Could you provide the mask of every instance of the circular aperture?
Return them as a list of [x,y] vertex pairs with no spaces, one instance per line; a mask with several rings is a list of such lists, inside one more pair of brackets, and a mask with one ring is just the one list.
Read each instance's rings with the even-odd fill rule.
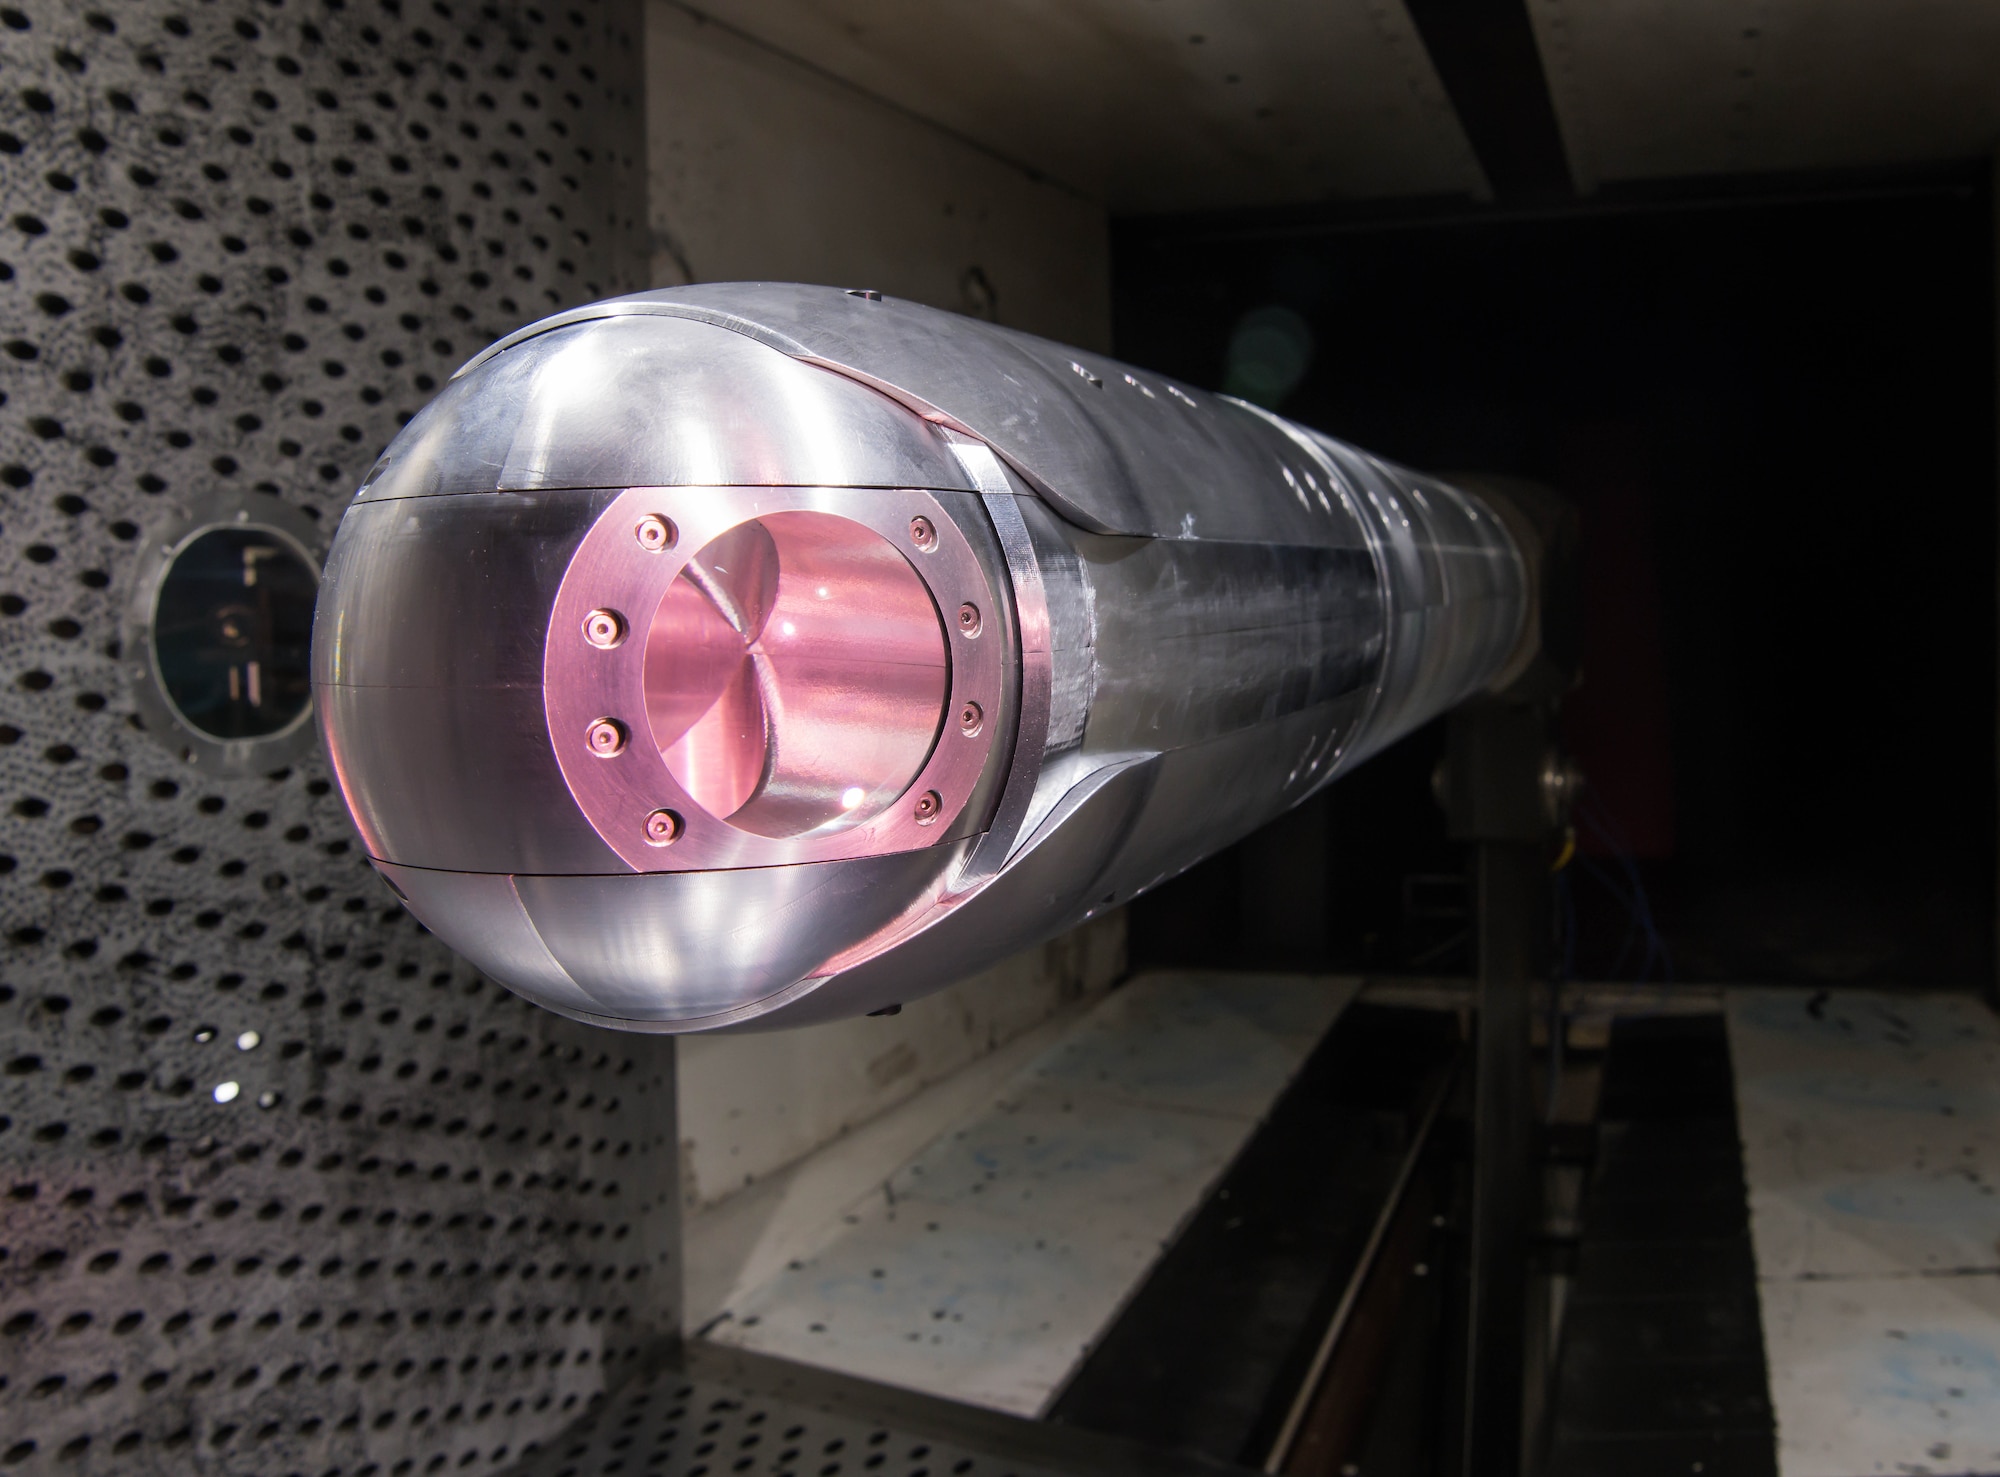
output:
[[162,688],[179,717],[197,731],[219,740],[245,740],[273,735],[292,727],[310,708],[309,653],[318,575],[290,540],[264,529],[234,526],[211,529],[190,539],[173,558],[159,584],[152,628],[153,655]]
[[732,528],[697,552],[663,597],[647,633],[643,678],[651,733],[676,781],[709,813],[755,835],[779,839],[840,830],[877,816],[907,790],[927,761],[945,716],[950,679],[944,628],[925,585],[902,553],[881,535],[849,519],[815,511],[773,513]]

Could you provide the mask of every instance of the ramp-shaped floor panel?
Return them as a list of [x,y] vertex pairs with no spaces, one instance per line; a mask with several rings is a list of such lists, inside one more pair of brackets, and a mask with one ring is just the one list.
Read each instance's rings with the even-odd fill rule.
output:
[[736,1291],[709,1338],[716,1343],[1022,1415],[1041,1414],[1232,1160],[1354,993],[1354,982],[1293,976],[1187,973],[1144,976],[1109,996],[977,1108],[830,1221],[812,1249],[760,1284]]

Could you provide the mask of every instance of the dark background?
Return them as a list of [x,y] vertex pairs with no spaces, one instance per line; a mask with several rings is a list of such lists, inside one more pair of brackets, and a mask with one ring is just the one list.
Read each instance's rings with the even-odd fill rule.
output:
[[[1586,539],[1587,680],[1566,711],[1565,734],[1591,779],[1579,865],[1570,869],[1576,976],[1985,987],[1993,970],[1995,605],[1994,322],[1991,204],[1983,175],[1967,170],[1886,179],[1770,181],[1726,197],[1611,197],[1549,209],[1374,221],[1331,214],[1123,221],[1114,232],[1115,339],[1119,357],[1208,386],[1222,385],[1232,332],[1245,314],[1277,303],[1301,315],[1315,340],[1310,369],[1279,407],[1286,415],[1416,468],[1519,474],[1552,483],[1580,504]],[[1457,857],[1427,791],[1442,734],[1434,726],[1344,779],[1319,801],[1135,906],[1133,952],[1142,962],[1270,960],[1317,967],[1432,973],[1465,969]],[[1657,947],[1634,917],[1641,893],[1657,929]]]

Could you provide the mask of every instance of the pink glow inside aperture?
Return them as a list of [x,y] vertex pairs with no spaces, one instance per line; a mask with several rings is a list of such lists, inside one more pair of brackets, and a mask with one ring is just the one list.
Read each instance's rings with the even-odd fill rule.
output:
[[703,809],[743,830],[775,839],[843,829],[877,815],[907,789],[925,764],[942,724],[950,681],[945,631],[925,586],[903,554],[879,534],[849,519],[818,512],[789,510],[739,524],[697,552],[662,599],[647,633],[644,666],[647,713],[653,737],[676,780]]

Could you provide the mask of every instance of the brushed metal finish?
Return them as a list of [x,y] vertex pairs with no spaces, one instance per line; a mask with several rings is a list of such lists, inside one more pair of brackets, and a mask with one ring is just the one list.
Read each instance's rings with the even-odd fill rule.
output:
[[[497,622],[511,685],[482,685],[483,657],[427,692],[424,711],[439,736],[494,723],[498,752],[521,754],[506,827],[468,817],[460,837],[432,834],[449,808],[417,799],[359,692],[359,671],[392,668],[388,656],[328,656],[327,744],[383,861],[450,856],[462,870],[502,872],[565,981],[598,1004],[585,1017],[647,1031],[806,1023],[908,1000],[1147,889],[1255,828],[1499,674],[1522,637],[1529,596],[1520,549],[1479,498],[1244,405],[978,321],[832,288],[727,284],[642,294],[563,314],[505,339],[466,366],[432,418],[412,425],[356,506],[354,565],[406,558],[407,617],[431,629],[452,619],[423,595],[461,509],[494,541],[521,538],[513,615]],[[929,761],[897,801],[857,783],[867,820],[806,830],[729,823],[727,814],[774,777],[775,665],[731,706],[699,614],[712,607],[731,663],[763,619],[757,561],[756,520],[806,514],[848,520],[894,543],[921,525],[925,551],[898,556],[921,575],[948,633],[951,707],[979,705],[970,732],[944,723]],[[525,728],[498,720],[500,690],[524,704],[523,661],[538,631],[546,640],[547,737],[566,783],[528,776]],[[681,784],[677,683],[732,723],[729,772]],[[371,654],[377,617],[337,549],[325,629]],[[493,484],[531,480],[573,520],[486,511]],[[523,866],[573,844],[580,813],[624,865]],[[530,950],[513,982],[532,998],[576,1014],[575,997]],[[854,625],[829,681],[893,647]],[[640,822],[663,805],[686,822],[671,846],[648,845]],[[402,508],[446,531],[435,544],[389,538]],[[455,918],[441,901],[432,925],[458,938],[506,897]],[[701,584],[689,610],[659,624],[684,569]],[[693,553],[723,535],[735,572],[703,571]],[[608,609],[638,637],[591,640],[585,627]],[[406,766],[428,786],[453,782],[428,756]],[[555,490],[615,471],[621,485]],[[633,537],[637,517],[658,518],[650,545]]]
[[[780,865],[930,846],[965,829],[985,829],[983,778],[995,761],[997,725],[970,736],[940,728],[946,707],[974,701],[999,711],[1015,676],[1004,623],[1005,575],[985,567],[978,549],[990,541],[979,504],[966,496],[919,491],[788,487],[717,490],[646,486],[631,489],[607,506],[572,557],[552,606],[540,681],[548,737],[572,800],[628,870],[649,872]],[[703,713],[674,714],[661,692],[668,672],[697,685],[712,656],[700,626],[684,620],[676,594],[690,573],[702,578],[701,553],[738,532],[800,516],[836,520],[890,547],[918,516],[931,520],[936,544],[913,560],[895,553],[942,644],[942,616],[969,602],[994,613],[993,630],[974,640],[951,633],[945,675],[950,704],[935,704],[913,753],[919,762],[882,796],[865,786],[860,825],[773,833],[711,809],[687,785],[696,759],[685,750],[686,723]],[[785,782],[762,722],[769,716],[769,737],[783,741],[811,716],[797,702],[805,673],[788,686],[766,656],[763,693],[743,695],[754,704],[758,772],[740,777],[745,786]],[[603,605],[626,611],[640,636],[611,651],[594,649],[581,637],[582,622]],[[605,714],[648,737],[606,762],[583,743],[588,726]],[[665,851],[647,843],[642,819],[663,805],[684,816],[686,832]],[[866,610],[847,612],[849,658],[858,665],[882,656],[880,636],[868,634]],[[675,549],[649,553],[631,533],[645,516],[665,516],[680,533]],[[923,825],[896,797],[930,790],[942,797],[943,811]],[[708,573],[730,579],[764,546],[748,541]],[[828,589],[829,607],[867,599],[863,590],[843,590],[836,579]],[[329,749],[339,758],[350,739],[345,729],[329,727]],[[855,716],[873,699],[857,692],[844,701]],[[742,644],[732,635],[731,664],[742,661]]]
[[1016,841],[1025,834],[1038,798],[1046,791],[1045,766],[1053,747],[1051,739],[1054,627],[1049,591],[1022,508],[1018,478],[1007,470],[989,448],[949,430],[940,432],[979,489],[1005,562],[1014,597],[1007,610],[1013,626],[994,632],[991,639],[1017,652],[1015,681],[995,725],[995,752],[1006,756],[1005,773],[995,775],[996,809],[985,835],[980,837],[965,868],[951,883],[953,896],[963,896],[1003,866]]
[[1384,668],[1375,705],[1346,762],[1354,763],[1479,690],[1504,669],[1526,627],[1529,592],[1525,563],[1501,519],[1469,492],[1382,461],[1319,433],[1288,426],[1318,458],[1325,473],[1365,525],[1380,568],[1389,623],[1384,634]]
[[725,283],[636,294],[550,318],[516,332],[471,361],[462,374],[480,373],[545,333],[612,316],[661,316],[725,326],[798,360],[824,365],[889,393],[924,417],[988,445],[1071,522],[1095,532],[1162,537],[1226,537],[1309,545],[1345,533],[1318,502],[1287,497],[1223,497],[1221,489],[1290,471],[1300,487],[1320,470],[1295,440],[1250,406],[1093,353],[893,298],[789,284]]
[[554,329],[460,372],[387,449],[358,494],[363,501],[467,493],[649,485],[738,486],[810,485],[963,488],[968,484],[918,417],[874,403],[880,398],[850,378],[826,375],[793,358],[771,354],[746,337],[689,318],[650,322],[599,316]]
[[[946,725],[951,669],[945,628],[929,590],[898,544],[874,529],[838,515],[792,510],[764,515],[722,533],[696,553],[660,601],[647,636],[646,703],[651,740],[666,752],[670,771],[704,810],[756,835],[788,837],[866,823],[909,788]],[[938,537],[932,521],[918,514],[905,524],[922,532],[915,553],[935,552]]]
[[448,932],[440,935],[451,948],[489,977],[511,982],[511,986],[561,1014],[572,1015],[592,1011],[599,1003],[573,980],[538,933],[509,875],[436,870],[377,862],[377,869],[399,897],[421,916],[435,918]]
[[927,894],[963,854],[963,842],[923,850],[781,867],[598,877],[516,877],[513,882],[523,907],[553,957],[596,1003],[586,1014],[639,1029],[712,1029],[753,1020],[772,1008],[766,997],[780,995],[850,941],[894,921],[912,897]]
[[358,503],[348,509],[322,579],[313,650],[313,684],[327,751],[369,855],[408,866],[493,873],[625,870],[625,865],[570,802],[548,736],[542,689],[543,650],[558,585],[576,546],[613,495],[585,492],[537,496],[502,494],[474,498]]
[[486,973],[561,1016],[644,1031],[712,1029],[753,1022],[771,1007],[761,996],[781,993],[834,953],[858,923],[863,931],[889,923],[913,896],[929,899],[939,881],[963,856],[967,842],[944,847],[837,863],[811,863],[779,868],[616,876],[519,876],[441,871],[377,863],[382,874],[415,912],[436,919],[443,940]]
[[1183,749],[1372,686],[1383,652],[1383,611],[1374,558],[1366,546],[1344,549],[1225,542],[1112,539],[1080,534],[1075,540],[1096,617],[1092,695],[1083,742],[1098,751]]
[[1010,507],[1026,533],[1030,547],[1021,558],[1022,567],[1033,570],[1047,610],[1050,673],[1049,709],[1044,744],[1047,754],[1057,754],[1081,744],[1095,693],[1097,624],[1094,604],[1095,586],[1083,577],[1079,554],[1068,532],[1038,497],[1010,495]]
[[1102,896],[1091,891],[1148,803],[1159,756],[1141,755],[1105,763],[1065,786],[1032,835],[1007,856],[1004,865],[976,878],[972,886],[941,893],[912,918],[886,948],[861,952],[830,980],[785,1006],[772,1024],[810,1025],[918,998],[934,979],[941,985],[1004,958],[1027,941],[1047,937],[1102,910]]

